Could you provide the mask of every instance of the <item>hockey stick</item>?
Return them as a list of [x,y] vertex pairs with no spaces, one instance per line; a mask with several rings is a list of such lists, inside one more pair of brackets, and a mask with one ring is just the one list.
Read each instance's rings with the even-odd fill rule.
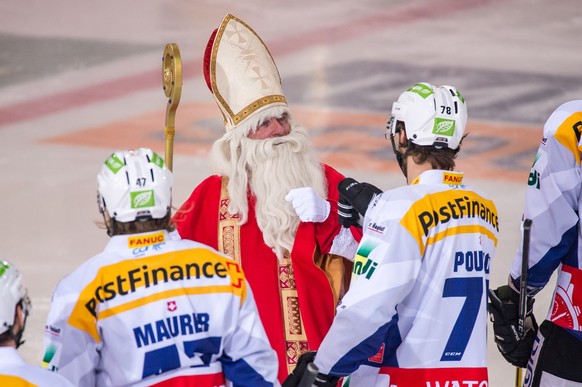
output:
[[182,86],[182,65],[180,53],[178,46],[174,43],[170,43],[165,46],[162,61],[162,71],[163,89],[168,100],[166,112],[165,129],[165,161],[168,169],[173,170],[173,149],[175,130],[175,116],[178,105],[180,101]]
[[298,385],[298,387],[312,387],[313,384],[319,372],[318,367],[312,362],[307,364],[306,370]]
[[[527,311],[527,291],[529,259],[529,254],[530,236],[532,223],[532,219],[525,219],[523,223],[523,236],[522,259],[521,265],[520,288],[518,316],[518,335],[520,340],[525,336],[525,322]],[[522,368],[518,367],[516,369],[516,375],[515,386],[520,387],[522,379]]]

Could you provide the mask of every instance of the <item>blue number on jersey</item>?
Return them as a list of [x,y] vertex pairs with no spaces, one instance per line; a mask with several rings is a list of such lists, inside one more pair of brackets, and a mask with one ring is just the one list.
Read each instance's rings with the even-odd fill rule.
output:
[[471,336],[480,307],[483,294],[483,280],[479,277],[465,277],[463,278],[448,278],[445,282],[443,293],[443,297],[465,297],[465,301],[453,328],[441,357],[441,361],[456,361],[461,359]]
[[[142,379],[152,375],[157,375],[181,367],[180,360],[177,348],[175,344],[147,352],[144,359],[144,367],[142,375]],[[184,352],[189,358],[193,358],[197,356],[201,359],[202,363],[193,367],[204,367],[209,365],[213,354],[219,354],[222,337],[217,336],[196,340],[184,341]]]

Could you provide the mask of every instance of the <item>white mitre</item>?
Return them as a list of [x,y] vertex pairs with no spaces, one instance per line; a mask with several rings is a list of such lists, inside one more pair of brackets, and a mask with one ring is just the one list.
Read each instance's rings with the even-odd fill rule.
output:
[[208,85],[224,117],[226,131],[230,131],[249,121],[249,118],[255,117],[267,108],[278,106],[286,108],[287,103],[283,94],[280,76],[275,63],[268,49],[258,35],[245,23],[229,13],[224,19],[218,29],[214,31],[207,45],[204,60],[204,74]]

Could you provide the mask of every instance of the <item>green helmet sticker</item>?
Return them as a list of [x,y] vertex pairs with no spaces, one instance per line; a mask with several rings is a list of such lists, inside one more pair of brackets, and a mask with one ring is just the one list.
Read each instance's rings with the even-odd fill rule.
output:
[[463,104],[465,103],[465,99],[462,96],[458,90],[456,92],[456,96],[460,99]]
[[433,134],[449,136],[453,136],[455,128],[455,121],[453,120],[441,118],[436,117],[438,118],[435,118],[433,130]]
[[423,99],[428,97],[429,96],[433,93],[432,89],[426,85],[422,84],[415,84],[415,85],[408,89],[407,90],[408,92],[412,92],[417,94],[421,96]]
[[0,278],[3,275],[6,270],[8,270],[9,266],[6,262],[2,261],[0,261]]
[[114,154],[113,154],[105,161],[105,165],[115,174],[124,166],[124,163]]
[[157,153],[153,152],[152,158],[151,162],[157,165],[161,168],[163,168],[164,162],[164,161]]
[[131,208],[135,209],[139,208],[152,207],[155,205],[154,198],[154,194],[153,190],[147,190],[145,191],[130,192],[131,204]]

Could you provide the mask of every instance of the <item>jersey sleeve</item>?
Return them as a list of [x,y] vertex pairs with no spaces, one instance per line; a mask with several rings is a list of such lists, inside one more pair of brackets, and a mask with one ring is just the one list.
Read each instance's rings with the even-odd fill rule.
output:
[[[572,103],[564,104],[551,115],[544,127],[544,135],[529,175],[525,201],[524,218],[532,220],[532,224],[529,255],[528,287],[530,294],[535,294],[546,285],[555,269],[563,262],[575,267],[580,267],[577,256],[578,224],[578,204],[581,192],[580,159],[581,146],[580,135],[582,128],[582,100],[577,105]],[[510,279],[518,290],[521,270],[522,243],[517,250],[510,273]]]
[[[337,315],[316,356],[316,364],[322,373],[338,375],[349,375],[379,351],[378,345],[383,342],[388,333],[394,326],[397,314],[396,307],[411,291],[420,270],[421,256],[415,241],[409,233],[394,220],[375,223],[370,220],[373,215],[368,211],[364,224],[372,224],[365,230],[355,258],[352,284],[337,309]],[[385,213],[393,210],[383,207],[381,211]]]
[[[242,293],[238,321],[233,323],[231,331],[225,335],[224,346],[224,354],[220,360],[222,364],[224,373],[229,380],[234,381],[236,386],[245,387],[267,387],[280,385],[277,379],[278,364],[277,355],[270,345],[265,331],[260,319],[251,288],[244,278],[239,278],[245,289]],[[242,273],[242,269],[237,265],[231,265]]]
[[98,336],[90,335],[88,331],[96,332],[96,321],[93,326],[85,326],[86,330],[80,329],[71,325],[70,320],[76,305],[78,305],[80,289],[75,288],[72,284],[77,282],[74,276],[70,275],[62,280],[57,286],[53,294],[51,306],[45,327],[43,364],[48,370],[58,373],[77,386],[95,384],[95,371],[99,358],[98,354],[102,345]]

